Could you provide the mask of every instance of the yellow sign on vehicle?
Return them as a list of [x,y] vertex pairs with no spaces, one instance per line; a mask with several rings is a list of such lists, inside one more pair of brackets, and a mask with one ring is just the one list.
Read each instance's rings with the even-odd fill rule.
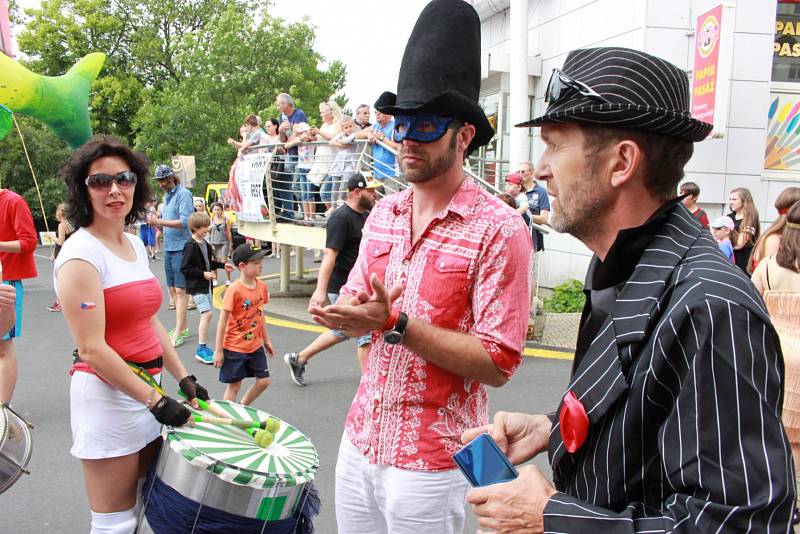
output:
[[206,184],[205,197],[207,211],[211,214],[211,208],[212,204],[218,202],[222,203],[225,209],[225,213],[231,223],[235,227],[237,223],[236,213],[228,208],[225,202],[225,198],[228,186],[227,182],[212,182]]

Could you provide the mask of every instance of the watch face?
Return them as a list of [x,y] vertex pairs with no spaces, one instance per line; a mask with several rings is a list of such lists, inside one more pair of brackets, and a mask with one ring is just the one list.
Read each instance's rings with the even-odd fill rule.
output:
[[399,344],[402,340],[402,334],[396,331],[392,330],[384,333],[384,341],[388,344],[393,344],[391,345]]

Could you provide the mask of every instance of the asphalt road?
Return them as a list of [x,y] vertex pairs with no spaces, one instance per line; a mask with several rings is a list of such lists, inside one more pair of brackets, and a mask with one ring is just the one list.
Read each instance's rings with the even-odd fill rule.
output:
[[[86,533],[89,529],[89,513],[79,462],[68,453],[71,443],[69,420],[69,369],[73,342],[60,313],[49,313],[46,308],[53,300],[51,263],[46,258],[49,251],[40,249],[37,255],[40,278],[26,282],[25,312],[22,338],[15,341],[21,370],[12,406],[33,424],[33,456],[29,466],[31,474],[23,477],[0,497],[0,533]],[[274,384],[256,401],[255,406],[285,419],[307,435],[317,448],[321,463],[317,476],[317,485],[322,501],[322,512],[315,522],[318,534],[336,533],[334,506],[334,467],[345,416],[358,382],[358,368],[354,344],[345,343],[317,356],[307,368],[308,388],[298,388],[291,381],[279,356],[269,362]],[[503,389],[489,389],[492,413],[500,409],[541,413],[553,410],[567,380],[571,362],[528,357],[511,380]],[[224,387],[218,382],[215,370],[196,361],[193,356],[196,339],[194,335],[178,351],[187,367],[214,396],[221,397]],[[302,348],[316,336],[313,332],[270,326],[271,335],[278,354]],[[174,313],[167,310],[165,305],[158,316],[168,329],[174,327]],[[279,272],[278,260],[266,260],[265,272]],[[199,314],[192,310],[189,315],[190,330],[195,333]],[[477,524],[468,510],[466,532],[475,532]],[[163,262],[155,261],[151,268],[163,280]],[[168,392],[177,388],[170,376],[163,384]],[[535,462],[550,473],[543,455]]]

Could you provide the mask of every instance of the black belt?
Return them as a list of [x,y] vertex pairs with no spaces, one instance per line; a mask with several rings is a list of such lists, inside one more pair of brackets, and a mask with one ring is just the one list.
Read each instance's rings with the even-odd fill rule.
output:
[[[163,368],[163,355],[153,359],[145,362],[125,362],[127,363],[131,363],[143,369]],[[73,360],[73,365],[84,361],[80,357],[78,349],[74,349],[72,354]]]

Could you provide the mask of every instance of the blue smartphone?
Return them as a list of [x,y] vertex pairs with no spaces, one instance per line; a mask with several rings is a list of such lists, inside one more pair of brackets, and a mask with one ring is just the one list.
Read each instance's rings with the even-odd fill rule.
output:
[[452,458],[473,487],[480,487],[514,480],[518,475],[517,471],[489,434],[480,434],[451,457]]

